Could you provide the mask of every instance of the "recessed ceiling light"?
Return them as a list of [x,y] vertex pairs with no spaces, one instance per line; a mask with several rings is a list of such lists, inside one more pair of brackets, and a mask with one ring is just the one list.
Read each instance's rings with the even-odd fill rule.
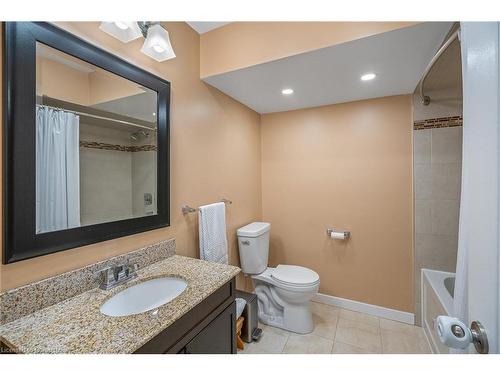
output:
[[282,91],[281,91],[283,95],[290,95],[294,93],[294,90],[290,88],[285,88],[287,89],[282,89]]
[[366,81],[373,80],[376,76],[376,74],[372,73],[368,73],[363,75],[362,74],[361,79],[362,81]]

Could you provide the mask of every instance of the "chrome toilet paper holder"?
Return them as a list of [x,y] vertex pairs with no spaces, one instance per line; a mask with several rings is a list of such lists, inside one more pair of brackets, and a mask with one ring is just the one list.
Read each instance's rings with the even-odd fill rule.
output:
[[335,229],[331,228],[330,228],[326,230],[326,232],[328,237],[331,237],[332,233],[343,233],[344,235],[344,240],[350,239],[351,233],[350,231],[336,231]]

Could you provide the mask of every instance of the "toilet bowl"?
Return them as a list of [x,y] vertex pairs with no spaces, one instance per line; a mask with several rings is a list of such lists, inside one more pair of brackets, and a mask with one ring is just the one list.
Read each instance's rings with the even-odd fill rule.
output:
[[267,267],[268,257],[270,223],[255,222],[237,230],[241,267],[243,272],[251,276],[256,294],[258,298],[258,310],[259,320],[265,324],[273,326],[297,333],[305,334],[313,331],[313,321],[310,306],[310,301],[318,291],[320,282],[318,273],[305,267],[293,265],[279,265],[275,268]]

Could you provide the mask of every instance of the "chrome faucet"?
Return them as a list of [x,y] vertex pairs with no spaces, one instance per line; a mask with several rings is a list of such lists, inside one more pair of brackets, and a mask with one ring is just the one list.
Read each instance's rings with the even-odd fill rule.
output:
[[128,259],[124,264],[113,266],[108,267],[98,271],[97,273],[100,279],[100,283],[99,287],[104,290],[108,290],[113,288],[137,277],[137,273],[138,265],[134,263],[135,264],[130,264]]

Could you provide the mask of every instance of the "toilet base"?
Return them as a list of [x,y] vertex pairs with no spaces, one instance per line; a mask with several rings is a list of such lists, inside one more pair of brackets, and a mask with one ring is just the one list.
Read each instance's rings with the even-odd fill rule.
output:
[[284,329],[297,333],[303,334],[307,334],[312,332],[314,328],[313,320],[309,302],[305,305],[295,306],[288,306],[284,311]]
[[285,313],[286,318],[284,320],[282,316],[271,316],[259,311],[259,320],[264,324],[296,333],[301,334],[306,334],[310,333],[314,330],[314,326],[311,311],[305,311],[302,309],[293,311],[288,309]]
[[274,286],[270,286],[263,283],[256,282],[255,291],[258,298],[258,313],[259,319],[262,323],[299,334],[304,334],[311,333],[314,328],[312,315],[309,301],[303,302],[299,304],[288,303],[282,300],[277,294]]

